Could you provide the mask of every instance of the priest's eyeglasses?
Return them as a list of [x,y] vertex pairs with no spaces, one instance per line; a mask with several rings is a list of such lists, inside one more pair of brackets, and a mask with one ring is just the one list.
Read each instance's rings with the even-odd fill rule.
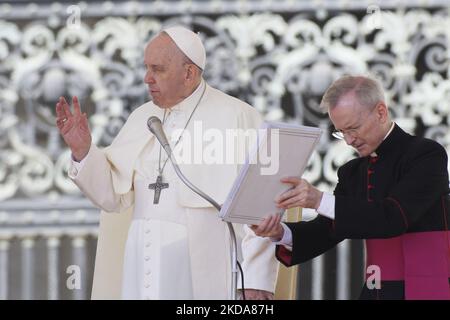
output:
[[369,122],[368,119],[375,109],[378,104],[378,102],[371,110],[367,115],[365,118],[365,121],[354,127],[346,130],[339,130],[335,129],[332,133],[333,137],[341,140],[345,138],[345,136],[351,136],[352,138],[356,138],[360,133],[365,124]]
[[339,130],[335,129],[332,133],[332,136],[337,139],[339,139],[341,140],[345,138],[345,136],[350,136],[354,138],[357,137],[359,129],[361,126],[357,127],[359,128],[355,128],[347,130]]

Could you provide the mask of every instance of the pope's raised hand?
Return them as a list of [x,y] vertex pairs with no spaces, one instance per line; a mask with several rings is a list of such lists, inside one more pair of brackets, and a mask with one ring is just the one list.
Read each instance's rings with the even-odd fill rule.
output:
[[75,160],[80,161],[86,156],[90,148],[92,140],[86,113],[81,113],[81,109],[76,95],[72,100],[74,112],[72,113],[69,105],[64,97],[60,97],[56,105],[56,124],[62,137],[72,152],[72,155]]

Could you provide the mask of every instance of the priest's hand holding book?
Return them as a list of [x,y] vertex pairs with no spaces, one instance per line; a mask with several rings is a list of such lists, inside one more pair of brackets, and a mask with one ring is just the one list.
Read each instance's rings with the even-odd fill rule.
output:
[[[296,207],[309,208],[318,210],[322,199],[323,193],[304,179],[296,177],[287,177],[280,180],[283,183],[291,184],[293,188],[274,198],[278,208],[288,209]],[[260,224],[250,226],[256,235],[263,237],[270,237],[275,242],[281,241],[285,233],[285,229],[281,223],[282,216],[278,214],[274,214],[264,219]]]

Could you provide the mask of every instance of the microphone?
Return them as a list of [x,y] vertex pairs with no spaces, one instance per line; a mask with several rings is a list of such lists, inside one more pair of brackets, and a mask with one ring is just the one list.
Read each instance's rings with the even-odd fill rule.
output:
[[148,119],[147,124],[148,128],[155,136],[158,140],[159,142],[166,152],[171,154],[171,148],[167,138],[163,129],[161,120],[157,117],[156,116],[152,116]]

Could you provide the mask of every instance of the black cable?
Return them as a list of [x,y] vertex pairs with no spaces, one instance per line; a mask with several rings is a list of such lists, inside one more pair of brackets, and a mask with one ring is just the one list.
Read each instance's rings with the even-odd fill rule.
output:
[[240,271],[241,277],[241,289],[243,300],[246,300],[245,294],[244,279],[244,274],[241,266],[239,262],[237,260],[237,264]]

